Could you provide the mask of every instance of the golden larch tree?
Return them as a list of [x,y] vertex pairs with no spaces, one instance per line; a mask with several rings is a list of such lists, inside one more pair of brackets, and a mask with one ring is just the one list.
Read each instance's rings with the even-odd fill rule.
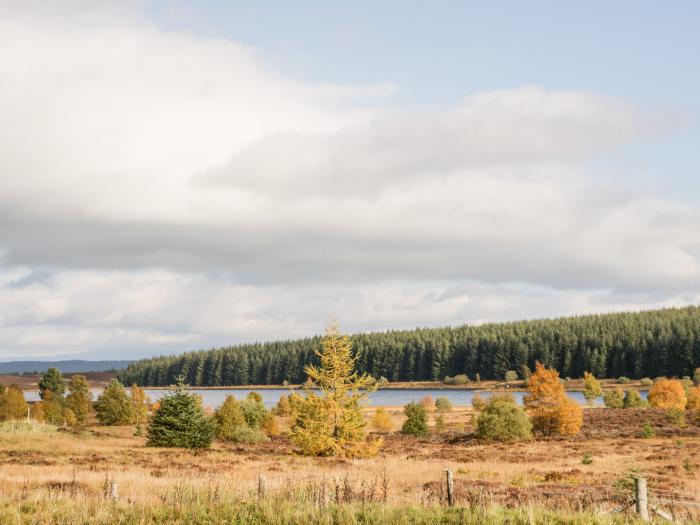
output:
[[307,366],[305,370],[310,381],[318,387],[320,394],[315,393],[309,386],[305,386],[305,397],[295,411],[295,419],[291,432],[291,437],[304,454],[323,456],[370,456],[375,454],[382,445],[382,439],[368,440],[365,428],[366,423],[362,414],[362,402],[366,396],[371,380],[367,374],[358,374],[355,368],[357,358],[352,351],[352,343],[349,337],[341,334],[336,323],[330,323],[320,344],[320,349],[314,350],[320,361],[319,366]]
[[523,400],[531,419],[534,430],[544,435],[574,435],[578,433],[583,423],[583,415],[581,407],[567,397],[564,387],[559,378],[559,373],[553,369],[548,369],[541,363],[537,361],[535,371],[530,378],[528,384],[528,393]]

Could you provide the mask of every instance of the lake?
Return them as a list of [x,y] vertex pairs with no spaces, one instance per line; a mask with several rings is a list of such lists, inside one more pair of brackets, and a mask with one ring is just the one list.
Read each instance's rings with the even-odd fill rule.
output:
[[[368,405],[373,406],[402,406],[412,401],[418,401],[422,398],[429,395],[434,399],[438,397],[446,397],[456,406],[470,406],[474,395],[479,394],[484,400],[490,396],[492,392],[445,388],[447,389],[426,389],[422,390],[410,389],[383,389],[369,394]],[[205,405],[214,408],[220,407],[227,395],[233,395],[238,399],[243,399],[249,392],[254,391],[261,395],[264,403],[268,408],[274,407],[281,395],[287,395],[291,390],[286,388],[275,388],[273,389],[192,389],[188,391],[201,396]],[[156,401],[168,392],[168,390],[158,389],[145,389],[146,393],[152,401]],[[568,391],[566,395],[581,404],[585,404],[585,399],[581,391]],[[25,391],[25,398],[29,401],[39,401],[38,391]],[[522,403],[525,392],[511,392],[518,403]],[[103,389],[92,389],[93,399],[97,398]],[[639,391],[644,399],[647,395],[647,391]],[[602,398],[596,402],[602,403]]]

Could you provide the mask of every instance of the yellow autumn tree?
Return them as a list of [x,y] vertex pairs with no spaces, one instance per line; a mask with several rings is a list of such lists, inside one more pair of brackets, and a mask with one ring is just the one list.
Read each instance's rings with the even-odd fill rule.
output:
[[597,380],[593,374],[589,372],[584,372],[584,391],[583,391],[585,399],[586,399],[589,405],[594,405],[596,398],[597,398],[603,395],[603,392],[601,384],[599,380]]
[[648,400],[651,406],[657,408],[685,410],[687,402],[685,390],[680,381],[673,379],[660,379],[655,381],[650,390],[648,396]]
[[319,366],[307,366],[305,370],[310,381],[318,387],[320,395],[306,385],[303,400],[295,411],[295,417],[290,436],[304,454],[322,456],[370,456],[376,454],[384,441],[379,439],[368,441],[361,404],[366,396],[370,380],[368,374],[358,374],[355,369],[356,359],[352,351],[352,344],[349,337],[341,334],[336,323],[330,323],[320,344],[321,348],[314,350],[320,361]]
[[538,361],[535,371],[528,381],[528,393],[523,400],[526,408],[531,418],[533,429],[543,435],[574,435],[578,433],[583,423],[583,413],[581,407],[575,402],[567,397],[564,387],[560,381],[558,372],[553,369],[548,369]]
[[700,385],[688,388],[687,393],[687,403],[686,408],[689,410],[693,410],[700,411]]

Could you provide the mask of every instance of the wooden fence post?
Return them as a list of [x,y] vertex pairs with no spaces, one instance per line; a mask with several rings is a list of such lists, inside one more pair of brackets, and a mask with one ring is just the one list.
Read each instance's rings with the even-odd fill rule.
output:
[[454,506],[454,490],[453,475],[452,471],[448,469],[449,470],[445,470],[446,474],[447,496],[448,504],[450,507]]
[[111,481],[109,485],[109,498],[114,501],[116,501],[119,499],[118,488],[117,484],[115,481]]
[[635,504],[637,513],[642,521],[650,521],[648,509],[648,505],[647,482],[645,478],[635,478]]
[[261,475],[259,476],[258,485],[258,496],[261,500],[265,498],[266,494],[266,480],[265,476]]

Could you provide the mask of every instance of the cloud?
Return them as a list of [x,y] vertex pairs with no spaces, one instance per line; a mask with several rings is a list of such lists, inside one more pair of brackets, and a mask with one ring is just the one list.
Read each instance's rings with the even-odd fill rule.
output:
[[0,121],[11,124],[0,128],[0,270],[6,278],[0,280],[0,334],[5,342],[0,355],[106,352],[115,357],[315,333],[333,312],[357,330],[518,318],[698,301],[700,270],[700,210],[695,206],[662,199],[588,177],[588,160],[665,132],[675,121],[618,98],[581,91],[552,91],[537,86],[469,95],[455,107],[387,109],[381,102],[398,88],[389,83],[367,86],[307,82],[277,73],[258,50],[228,40],[161,31],[138,12],[138,5],[67,3],[45,9],[37,2],[0,5]]

